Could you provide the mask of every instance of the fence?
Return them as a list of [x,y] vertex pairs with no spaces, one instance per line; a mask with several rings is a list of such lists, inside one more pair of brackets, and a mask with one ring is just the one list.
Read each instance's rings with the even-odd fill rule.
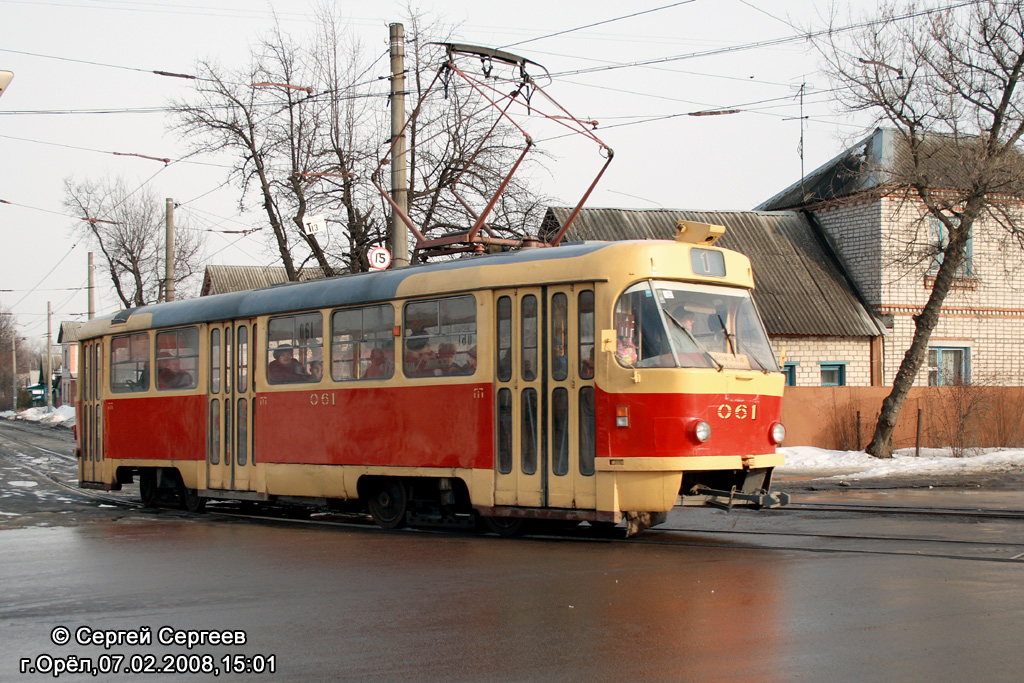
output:
[[[961,455],[966,448],[985,447],[1024,447],[1024,387],[970,386],[912,388],[903,405],[893,437],[893,448],[934,447],[952,447]],[[812,446],[835,450],[863,450],[871,440],[883,400],[891,391],[891,387],[790,387],[785,390],[781,419],[787,430],[786,446]]]

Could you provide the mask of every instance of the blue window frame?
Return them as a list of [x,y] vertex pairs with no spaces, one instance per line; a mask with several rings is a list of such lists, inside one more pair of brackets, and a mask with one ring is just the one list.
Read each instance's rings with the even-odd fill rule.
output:
[[784,365],[785,385],[791,387],[796,385],[796,369],[799,363],[787,363]]
[[928,386],[950,386],[970,384],[970,349],[965,347],[930,347],[928,351]]
[[[930,217],[928,227],[928,237],[933,253],[929,265],[928,275],[936,274],[943,259],[943,252],[949,242],[949,232],[947,228],[938,218]],[[965,248],[964,258],[954,274],[956,278],[969,278],[974,276],[972,235],[969,233]],[[958,219],[953,220],[958,223]]]
[[822,362],[818,364],[820,365],[821,386],[846,386],[845,369],[848,362]]

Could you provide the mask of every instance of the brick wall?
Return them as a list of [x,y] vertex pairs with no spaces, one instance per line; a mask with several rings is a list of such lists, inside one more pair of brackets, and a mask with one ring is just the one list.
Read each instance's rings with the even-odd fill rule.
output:
[[821,363],[845,363],[846,385],[853,386],[869,386],[871,382],[870,338],[814,337],[777,337],[772,339],[772,345],[779,363],[796,364],[796,386],[821,386]]
[[[814,208],[814,213],[860,291],[878,315],[891,317],[892,326],[884,341],[883,382],[890,385],[914,334],[913,318],[925,304],[930,293],[928,245],[930,231],[919,206],[890,196],[877,199],[838,202]],[[967,349],[971,381],[985,384],[1024,385],[1024,251],[991,219],[977,221],[972,228],[972,277],[961,279],[943,304],[943,315],[928,345]],[[928,385],[927,367],[922,368],[916,384]]]

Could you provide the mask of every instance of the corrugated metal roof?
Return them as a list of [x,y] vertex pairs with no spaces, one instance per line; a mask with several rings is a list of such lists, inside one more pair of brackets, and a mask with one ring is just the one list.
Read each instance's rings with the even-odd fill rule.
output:
[[58,344],[79,342],[78,333],[82,323],[75,321],[63,321],[61,324],[57,342]]
[[[287,273],[284,267],[278,266],[237,266],[211,265],[206,267],[203,284],[201,291],[201,296],[265,288],[270,286],[288,281]],[[306,281],[324,278],[320,268],[308,268],[301,271],[299,281]]]
[[[582,209],[566,236],[568,240],[674,239],[677,220],[685,220],[724,225],[727,232],[715,245],[743,253],[751,260],[756,288],[754,298],[770,335],[855,337],[880,336],[881,332],[826,242],[804,214],[793,212],[708,212],[663,209],[656,210],[600,209]],[[572,211],[566,207],[550,207],[546,213],[541,234],[553,234]]]

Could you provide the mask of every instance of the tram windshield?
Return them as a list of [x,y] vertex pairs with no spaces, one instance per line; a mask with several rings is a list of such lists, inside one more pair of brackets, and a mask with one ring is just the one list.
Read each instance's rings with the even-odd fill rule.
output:
[[744,289],[657,280],[634,284],[621,295],[615,307],[616,342],[616,359],[624,366],[642,368],[666,368],[673,367],[729,369],[748,369],[774,373],[779,369],[767,336],[748,291]]

